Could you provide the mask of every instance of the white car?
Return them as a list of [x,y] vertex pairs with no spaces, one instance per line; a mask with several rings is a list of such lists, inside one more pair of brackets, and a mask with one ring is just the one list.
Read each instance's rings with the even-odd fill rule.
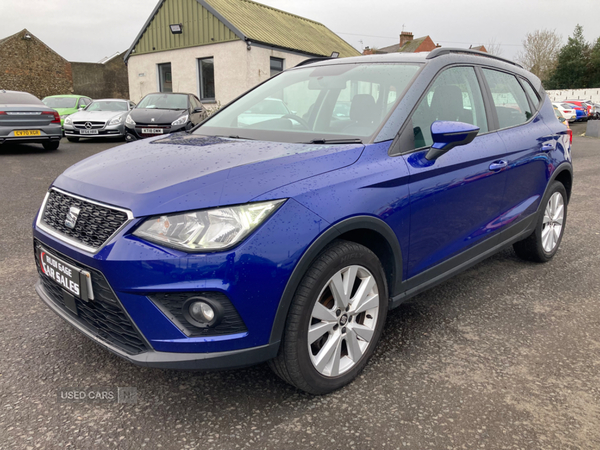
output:
[[92,101],[85,109],[70,115],[64,120],[64,133],[69,142],[77,142],[81,138],[120,138],[124,139],[126,135],[125,128],[125,120],[130,111],[135,107],[134,103],[128,100],[116,99],[103,99]]
[[568,103],[552,102],[553,106],[559,110],[566,119],[570,122],[575,122],[576,120],[576,113],[575,109],[573,109],[572,105],[566,104]]

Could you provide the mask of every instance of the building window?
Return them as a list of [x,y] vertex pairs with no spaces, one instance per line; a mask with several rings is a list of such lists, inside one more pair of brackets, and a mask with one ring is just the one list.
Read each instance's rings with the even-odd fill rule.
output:
[[172,82],[171,63],[167,63],[158,65],[159,79],[159,92],[172,92]]
[[198,60],[198,66],[200,90],[200,99],[203,101],[208,101],[215,100],[214,68],[214,57],[204,58]]
[[271,77],[283,71],[284,67],[284,59],[272,57],[270,59],[270,75]]

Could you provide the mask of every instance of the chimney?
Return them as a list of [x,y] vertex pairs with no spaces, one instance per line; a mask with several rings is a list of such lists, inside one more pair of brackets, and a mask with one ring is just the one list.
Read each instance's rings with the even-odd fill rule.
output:
[[407,43],[413,40],[413,34],[410,32],[408,32],[402,31],[400,35],[400,48],[401,48]]

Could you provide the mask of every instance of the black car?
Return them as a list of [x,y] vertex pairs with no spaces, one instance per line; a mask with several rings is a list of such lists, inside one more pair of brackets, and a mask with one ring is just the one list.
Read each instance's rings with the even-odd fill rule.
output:
[[62,132],[59,114],[53,109],[46,106],[35,96],[25,92],[4,90],[0,90],[0,144],[11,142],[16,143],[42,143],[45,150],[56,150],[59,146]]
[[202,121],[205,115],[205,111],[200,101],[195,95],[187,93],[153,93],[145,96],[126,118],[125,124],[128,141],[179,131],[189,130]]

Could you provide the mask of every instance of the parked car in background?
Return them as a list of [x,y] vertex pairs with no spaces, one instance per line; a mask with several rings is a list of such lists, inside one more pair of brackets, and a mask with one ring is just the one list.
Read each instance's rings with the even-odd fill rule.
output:
[[569,106],[570,106],[575,110],[576,114],[576,121],[583,121],[588,120],[587,106],[582,107],[573,103],[565,102],[562,104]]
[[83,109],[92,102],[91,98],[85,96],[75,95],[57,95],[45,97],[42,101],[45,105],[55,110],[60,114],[61,124],[64,128],[64,119],[71,114]]
[[592,106],[591,111],[589,117],[589,119],[593,119],[598,120],[600,119],[600,104],[594,103],[592,103]]
[[564,100],[564,102],[576,105],[581,108],[585,110],[588,116],[589,116],[590,113],[592,108],[592,102],[588,100]]
[[125,129],[125,120],[130,111],[135,108],[135,104],[131,101],[119,99],[102,99],[93,101],[83,110],[75,113],[67,117],[64,122],[64,133],[68,140],[72,142],[77,142],[81,137],[89,137],[93,138],[102,137],[125,138],[126,134]]
[[195,95],[186,93],[153,93],[145,96],[127,116],[125,122],[127,137],[128,141],[181,131],[189,130],[204,119],[205,111],[200,101]]
[[568,104],[559,102],[552,103],[552,104],[554,108],[559,110],[564,117],[570,122],[575,122],[577,119],[577,114],[573,106],[573,105]]
[[[398,53],[326,60],[289,69],[271,78],[212,115],[192,132],[143,140],[94,155],[69,168],[52,183],[34,223],[34,245],[39,277],[36,290],[48,307],[94,341],[127,360],[145,366],[182,369],[214,369],[235,368],[267,361],[276,374],[296,387],[312,394],[326,394],[351,382],[367,364],[381,336],[388,310],[511,245],[522,259],[546,263],[556,255],[564,233],[572,182],[571,148],[568,129],[560,123],[538,78],[510,61],[480,52],[442,47],[428,53],[408,54]],[[183,108],[191,96],[180,95],[174,106],[170,95],[157,94],[128,116],[145,124],[170,122],[169,105],[183,117],[192,112]],[[271,98],[283,98],[291,113],[245,125],[239,119]],[[339,121],[332,112],[338,100],[350,101],[349,120]]]
[[42,143],[45,150],[57,150],[62,136],[59,113],[43,104],[37,97],[25,92],[5,90],[0,90],[0,144],[11,142],[16,143]]

